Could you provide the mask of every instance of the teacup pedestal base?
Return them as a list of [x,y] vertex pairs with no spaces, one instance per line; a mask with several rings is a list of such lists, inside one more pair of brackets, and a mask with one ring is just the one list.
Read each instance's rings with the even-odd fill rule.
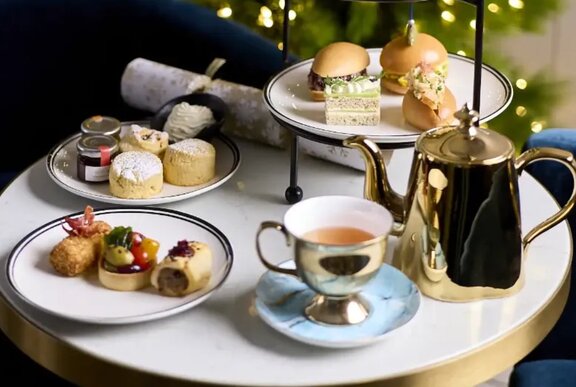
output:
[[312,301],[305,309],[305,314],[307,318],[317,323],[331,325],[349,325],[361,323],[369,316],[370,312],[369,303],[358,294],[345,297],[330,297],[318,294],[314,297]]

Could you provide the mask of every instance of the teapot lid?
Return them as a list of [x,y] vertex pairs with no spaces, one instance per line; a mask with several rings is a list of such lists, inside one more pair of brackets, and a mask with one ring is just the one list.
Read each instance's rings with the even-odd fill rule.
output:
[[505,136],[492,130],[476,127],[479,117],[478,112],[469,109],[466,104],[462,109],[454,114],[455,118],[459,120],[459,125],[435,128],[423,133],[416,142],[416,147],[423,155],[434,157],[437,161],[451,164],[466,165],[491,165],[498,164],[513,157],[514,153],[514,144]]

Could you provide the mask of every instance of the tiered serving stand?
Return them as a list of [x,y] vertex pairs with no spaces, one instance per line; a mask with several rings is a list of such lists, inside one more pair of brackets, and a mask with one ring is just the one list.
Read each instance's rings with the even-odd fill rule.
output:
[[[378,143],[381,149],[396,149],[412,147],[421,132],[404,122],[401,109],[402,97],[384,92],[381,101],[382,117],[380,125],[375,127],[329,126],[324,123],[324,104],[311,101],[308,95],[307,76],[312,64],[313,58],[293,64],[289,63],[289,20],[290,0],[286,0],[284,10],[283,39],[283,57],[287,67],[268,81],[264,88],[264,101],[275,120],[292,134],[291,144],[290,183],[285,192],[285,199],[291,204],[301,201],[304,192],[298,185],[298,169],[299,137],[323,144],[343,147],[342,142],[345,138],[355,135],[363,135]],[[472,59],[454,54],[449,54],[449,72],[447,84],[455,96],[458,104],[463,105],[471,100],[473,109],[480,113],[480,123],[486,122],[497,116],[509,106],[513,96],[512,83],[504,75],[494,68],[482,63],[484,12],[484,0],[461,0],[476,7],[475,57]],[[379,57],[381,48],[368,49],[371,61],[367,74],[375,75],[380,73]],[[387,3],[414,3],[428,0],[341,0]]]

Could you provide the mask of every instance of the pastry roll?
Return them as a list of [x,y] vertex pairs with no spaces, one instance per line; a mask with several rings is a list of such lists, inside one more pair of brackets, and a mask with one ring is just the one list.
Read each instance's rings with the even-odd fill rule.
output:
[[152,273],[151,280],[152,285],[162,294],[168,296],[184,296],[194,292],[204,287],[209,283],[212,272],[212,253],[207,244],[200,242],[179,241],[177,246],[170,250],[167,257],[158,264],[154,269]]

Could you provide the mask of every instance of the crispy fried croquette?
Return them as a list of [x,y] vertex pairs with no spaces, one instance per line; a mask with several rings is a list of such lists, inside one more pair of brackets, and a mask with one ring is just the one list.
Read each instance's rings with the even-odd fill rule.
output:
[[66,276],[75,276],[85,271],[96,262],[99,255],[100,243],[101,236],[89,238],[76,236],[71,236],[64,239],[56,245],[50,254],[50,262],[56,271]]
[[98,241],[101,236],[110,232],[112,228],[109,224],[103,221],[94,221],[90,226],[89,225],[85,231],[85,232],[84,236],[97,237]]
[[49,256],[50,262],[56,271],[66,276],[75,276],[85,271],[97,261],[100,253],[100,248],[102,237],[113,229],[110,225],[103,221],[95,221],[92,207],[86,206],[84,214],[75,218],[66,217],[65,220],[64,230],[69,236],[61,241],[54,247]]

